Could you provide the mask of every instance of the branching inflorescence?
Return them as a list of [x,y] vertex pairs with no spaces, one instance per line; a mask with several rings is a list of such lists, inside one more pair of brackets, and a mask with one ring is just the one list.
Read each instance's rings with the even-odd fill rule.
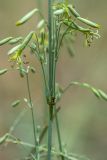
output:
[[[40,20],[37,25],[37,31],[31,31],[24,37],[18,37],[14,38],[12,37],[8,37],[0,41],[0,46],[4,44],[16,45],[8,51],[9,61],[12,62],[12,67],[16,67],[19,72],[21,76],[26,78],[29,99],[24,98],[24,100],[30,108],[31,110],[32,119],[35,144],[34,146],[30,144],[23,142],[15,137],[10,132],[5,135],[0,139],[0,143],[4,143],[5,141],[9,141],[33,148],[30,154],[31,159],[35,159],[39,160],[43,155],[44,152],[48,155],[47,160],[51,160],[53,155],[57,157],[61,157],[62,160],[67,159],[75,160],[82,159],[75,156],[64,153],[61,138],[58,119],[58,113],[59,109],[58,108],[57,103],[61,98],[64,93],[70,86],[75,85],[82,87],[88,88],[99,98],[107,100],[107,96],[101,89],[97,89],[86,83],[75,82],[71,82],[65,89],[62,89],[56,81],[56,75],[57,63],[59,59],[59,56],[61,52],[60,50],[62,46],[63,41],[66,40],[70,41],[70,47],[67,43],[67,48],[70,52],[72,50],[71,41],[73,41],[73,36],[74,38],[78,32],[84,35],[86,45],[90,46],[94,38],[99,38],[98,30],[100,27],[99,25],[91,21],[80,16],[73,5],[69,4],[67,0],[60,2],[53,2],[52,0],[48,0],[48,20],[43,16],[40,10],[36,8],[29,12],[16,23],[17,26],[20,26],[27,22],[34,14],[39,14]],[[25,49],[30,47],[30,53],[34,55],[38,60],[40,62],[43,74],[44,81],[45,87],[45,93],[48,109],[49,107],[49,119],[48,124],[46,124],[38,138],[38,127],[35,127],[34,113],[29,82],[29,71],[35,73],[35,69],[28,64],[24,59],[25,55]],[[58,137],[59,151],[54,150],[52,146],[52,125],[55,118],[56,124],[56,129]],[[47,131],[48,129],[48,145],[43,146],[41,143],[42,139]],[[9,70],[6,69],[0,70],[0,75],[4,74]],[[13,103],[13,108],[20,103],[19,99]],[[48,77],[47,75],[48,72]],[[19,118],[18,121],[19,123]]]

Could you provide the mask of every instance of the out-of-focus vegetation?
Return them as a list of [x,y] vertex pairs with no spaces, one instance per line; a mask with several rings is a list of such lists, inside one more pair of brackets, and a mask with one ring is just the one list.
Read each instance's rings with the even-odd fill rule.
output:
[[[61,107],[61,111],[59,112],[61,129],[62,139],[69,151],[82,155],[89,157],[90,159],[101,160],[106,160],[107,158],[106,152],[107,146],[107,102],[99,100],[93,96],[90,92],[77,87],[73,87],[67,91],[60,103]],[[73,0],[72,2],[75,6],[78,11],[85,17],[97,22],[101,25],[100,33],[101,37],[99,40],[95,40],[91,47],[85,47],[82,39],[84,38],[77,34],[77,38],[75,44],[74,42],[75,54],[74,58],[70,58],[65,49],[60,58],[61,59],[58,65],[57,76],[57,81],[61,83],[62,86],[66,86],[71,80],[74,81],[88,82],[97,88],[102,88],[107,94],[107,87],[106,83],[107,73],[106,75],[107,69],[106,63],[107,59],[106,34],[107,34],[106,23],[106,11],[107,1],[105,0],[100,1],[96,0],[80,0],[82,1]],[[10,103],[19,98],[27,97],[26,92],[25,80],[19,76],[19,74],[13,71],[0,77],[0,136],[1,136],[8,131],[11,125],[18,114],[25,106],[22,104],[17,108],[12,108]],[[36,0],[28,1],[24,0],[22,1],[12,0],[8,1],[4,0],[0,0],[0,39],[10,36],[23,35],[27,32],[34,28],[36,28],[35,25],[38,18],[34,16],[29,23],[21,27],[17,28],[15,25],[15,23],[21,16],[37,6]],[[43,85],[41,77],[41,72],[39,64],[33,60],[28,54],[27,59],[31,58],[32,63],[36,66],[36,75],[31,76],[32,86],[32,94],[36,110],[36,119],[39,119],[37,123],[43,125],[42,121],[46,122],[45,114],[46,116],[46,109],[44,104],[43,89]],[[32,136],[31,118],[30,117],[29,110],[23,119],[14,132],[19,138],[28,142],[33,141]],[[0,146],[0,159],[8,160],[15,159],[17,160],[27,154],[27,150],[24,149],[14,144],[9,144],[6,148]],[[0,48],[0,68],[10,67],[10,63],[8,62],[8,58],[6,54],[9,46],[4,47]],[[43,14],[47,15],[46,3],[41,0]],[[54,133],[54,137],[56,137],[56,133]]]

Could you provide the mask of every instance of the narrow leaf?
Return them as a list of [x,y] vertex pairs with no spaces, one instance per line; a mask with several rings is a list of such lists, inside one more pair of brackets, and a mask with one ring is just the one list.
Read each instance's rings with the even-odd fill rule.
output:
[[16,23],[17,26],[21,25],[28,21],[35,13],[39,11],[36,7],[34,10],[33,8],[33,10],[29,12],[17,22]]
[[12,103],[12,107],[15,107],[19,105],[20,104],[20,100],[17,100]]
[[0,41],[0,46],[7,43],[8,42],[12,39],[14,38],[12,37],[8,37]]
[[0,75],[6,74],[5,73],[9,70],[7,69],[0,69]]

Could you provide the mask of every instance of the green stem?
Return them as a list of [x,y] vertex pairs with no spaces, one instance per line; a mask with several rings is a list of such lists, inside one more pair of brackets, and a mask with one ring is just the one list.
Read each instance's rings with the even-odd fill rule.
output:
[[57,60],[58,60],[59,54],[59,53],[63,39],[64,37],[67,33],[70,28],[69,26],[64,32],[62,35],[61,39],[59,40],[59,44],[57,48],[57,54],[58,52],[56,59]]
[[33,131],[34,135],[35,146],[36,158],[38,159],[39,154],[38,149],[38,144],[36,134],[36,129],[35,124],[34,113],[32,100],[31,95],[29,81],[29,77],[27,72],[26,75],[27,87],[28,91],[29,101],[31,108],[30,107],[31,111],[32,117]]
[[53,40],[52,37],[53,39],[52,34],[52,17],[53,19],[52,14],[52,0],[48,0],[48,21],[49,37],[48,41],[49,45],[48,43],[49,49],[49,88],[48,103],[47,101],[49,108],[49,115],[48,130],[48,155],[47,159],[50,160],[51,160],[51,155],[52,139],[52,126],[53,112],[53,108],[54,106],[52,102],[53,98],[53,89],[54,91],[53,86],[53,59],[52,44]]
[[[61,138],[60,133],[59,125],[58,120],[56,109],[55,100],[56,102],[55,97],[55,89],[56,73],[56,64],[57,66],[56,55],[57,55],[59,50],[58,49],[58,45],[57,43],[59,38],[60,26],[58,31],[57,29],[56,20],[52,17],[50,17],[54,15],[52,15],[51,6],[51,1],[48,1],[49,8],[48,17],[49,18],[48,21],[49,27],[48,25],[49,29],[49,89],[50,93],[49,94],[50,98],[49,113],[49,119],[48,136],[48,160],[51,160],[51,151],[52,135],[52,126],[53,112],[53,108],[55,112],[55,118],[56,122],[57,132],[59,144],[60,153],[61,152],[63,151],[62,146]],[[62,160],[64,160],[64,158],[65,157],[61,156]],[[57,34],[58,32],[58,36]]]
[[48,129],[48,160],[51,160],[51,156],[52,144],[52,124],[53,122],[52,121],[53,117],[52,119],[53,115],[53,108],[50,104],[49,109],[49,116]]
[[[55,118],[57,131],[58,139],[59,144],[59,148],[60,152],[64,153],[63,152],[62,144],[61,140],[61,137],[59,125],[58,116],[56,106],[54,108],[55,114]],[[64,156],[62,154],[61,159],[64,160]]]
[[[52,21],[54,22],[53,25],[53,32],[54,34],[53,33],[54,37],[53,49],[55,50],[54,53],[55,51],[54,56],[54,61],[53,66],[54,64],[53,71],[53,79],[54,93],[55,95],[55,84],[56,78],[55,80],[56,77],[55,72],[56,74],[57,61],[56,57],[58,54],[58,45],[59,37],[60,33],[61,25],[59,26],[58,27],[55,19]],[[63,152],[62,144],[61,139],[61,137],[59,125],[58,116],[56,107],[56,103],[54,106],[54,110],[55,116],[56,127],[58,138],[59,148],[60,152]],[[64,160],[64,158],[65,157],[61,156],[61,159]]]
[[53,56],[52,53],[53,55],[52,50],[52,0],[48,0],[48,22],[49,36],[49,42],[48,40],[49,46],[49,86],[51,96],[52,94],[52,87],[51,89],[52,85],[52,80],[53,74],[52,76],[53,68],[52,70],[53,64],[53,58],[52,60]]
[[46,77],[45,68],[43,62],[41,62],[41,65],[43,76],[45,87],[45,93],[46,97],[47,97],[49,90],[47,83],[47,81]]

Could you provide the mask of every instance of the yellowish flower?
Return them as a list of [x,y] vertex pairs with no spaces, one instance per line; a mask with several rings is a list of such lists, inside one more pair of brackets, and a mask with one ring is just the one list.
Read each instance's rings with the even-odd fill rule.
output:
[[18,63],[19,65],[22,64],[21,53],[23,51],[20,50],[18,51],[16,51],[15,54],[10,55],[9,60],[9,61],[13,61]]

